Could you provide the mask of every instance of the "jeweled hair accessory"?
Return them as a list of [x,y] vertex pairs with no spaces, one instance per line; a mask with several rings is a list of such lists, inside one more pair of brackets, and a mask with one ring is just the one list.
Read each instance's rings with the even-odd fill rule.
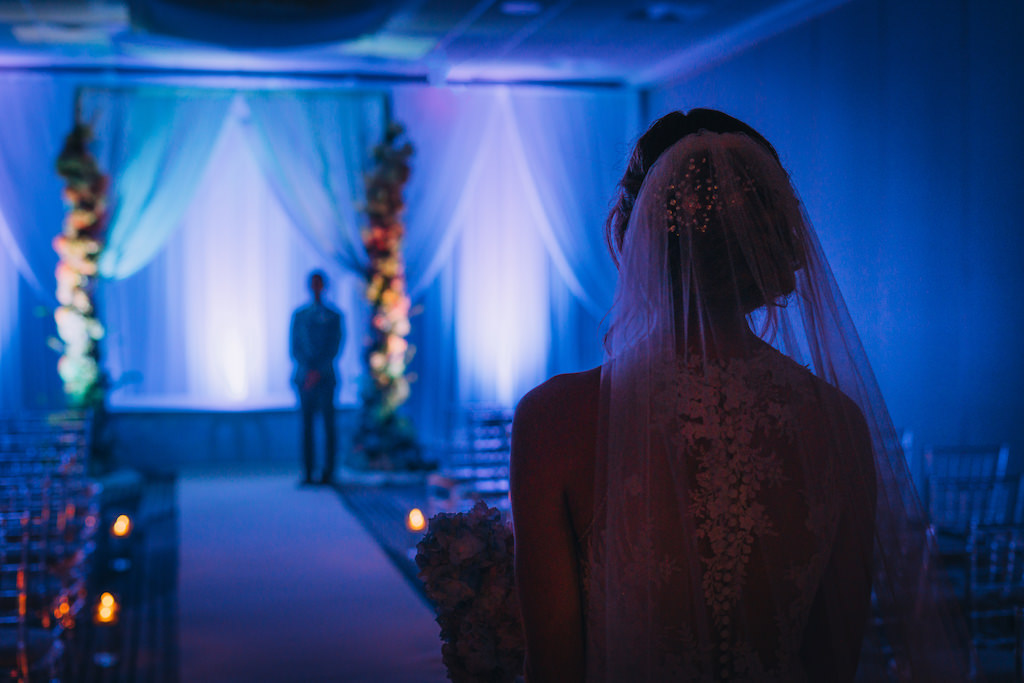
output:
[[[719,180],[710,165],[705,154],[699,158],[695,157],[690,158],[681,183],[668,185],[667,194],[668,232],[679,235],[685,230],[705,233],[715,218],[720,206],[720,191]],[[756,193],[756,185],[749,169],[744,169],[744,173],[730,185],[740,189],[740,193],[733,193],[728,200],[729,205],[735,205],[742,200],[740,194]]]

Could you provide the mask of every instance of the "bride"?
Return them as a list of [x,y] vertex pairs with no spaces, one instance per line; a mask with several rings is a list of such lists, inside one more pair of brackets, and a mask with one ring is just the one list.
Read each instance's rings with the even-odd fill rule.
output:
[[517,407],[513,429],[512,486],[516,574],[527,645],[527,681],[743,681],[966,680],[972,654],[962,621],[951,615],[926,528],[885,405],[821,249],[774,148],[751,127],[719,111],[695,110],[658,119],[636,145],[607,226],[609,244],[620,273],[606,341],[607,361],[598,369],[555,377],[530,392]]

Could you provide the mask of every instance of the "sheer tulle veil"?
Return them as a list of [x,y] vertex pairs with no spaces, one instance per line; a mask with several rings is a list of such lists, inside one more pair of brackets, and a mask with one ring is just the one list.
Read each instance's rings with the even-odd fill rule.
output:
[[587,680],[839,680],[856,676],[856,680],[966,681],[974,656],[964,624],[952,601],[895,431],[861,343],[811,225],[775,151],[755,133],[699,128],[670,144],[647,171],[623,232],[612,237],[620,279],[609,322],[601,380],[601,413],[593,529],[586,547]]

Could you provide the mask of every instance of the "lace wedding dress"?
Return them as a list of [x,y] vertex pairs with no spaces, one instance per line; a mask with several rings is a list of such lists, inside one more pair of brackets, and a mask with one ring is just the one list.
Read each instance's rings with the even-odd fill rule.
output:
[[[854,406],[833,388],[773,349],[762,346],[748,356],[711,360],[703,367],[693,359],[656,369],[650,437],[651,460],[646,467],[623,469],[621,504],[632,510],[645,510],[615,537],[610,535],[603,510],[583,540],[587,555],[582,560],[588,619],[588,680],[623,680],[610,672],[647,672],[642,680],[807,680],[801,652],[809,626],[821,634],[830,627],[812,615],[820,586],[851,572],[834,598],[846,600],[852,621],[859,604],[863,610],[870,592],[868,570],[858,549],[870,546],[870,519],[873,507],[873,466],[867,429]],[[856,654],[852,647],[846,652],[831,652],[825,666],[831,673],[855,668]],[[846,430],[831,430],[827,412],[848,414]],[[839,529],[844,515],[868,518],[856,531]],[[657,596],[649,612],[634,609],[646,596]],[[679,516],[679,495],[687,495],[686,515]],[[675,472],[686,482],[685,493],[676,489]]]

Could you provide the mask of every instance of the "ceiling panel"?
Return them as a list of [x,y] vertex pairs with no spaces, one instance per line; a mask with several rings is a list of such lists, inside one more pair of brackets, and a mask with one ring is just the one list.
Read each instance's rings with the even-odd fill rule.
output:
[[[124,0],[0,0],[0,67],[33,61],[39,64],[74,64],[79,66],[168,68],[178,62],[202,69],[206,55],[211,69],[330,73],[353,72],[444,80],[504,80],[597,81],[644,86],[701,67],[703,62],[725,56],[837,6],[846,0],[681,0],[677,3],[627,0],[407,0],[399,5],[381,30],[372,36],[320,45],[299,45],[271,50],[245,50],[150,34],[132,28]],[[236,9],[241,0],[230,0]]]

